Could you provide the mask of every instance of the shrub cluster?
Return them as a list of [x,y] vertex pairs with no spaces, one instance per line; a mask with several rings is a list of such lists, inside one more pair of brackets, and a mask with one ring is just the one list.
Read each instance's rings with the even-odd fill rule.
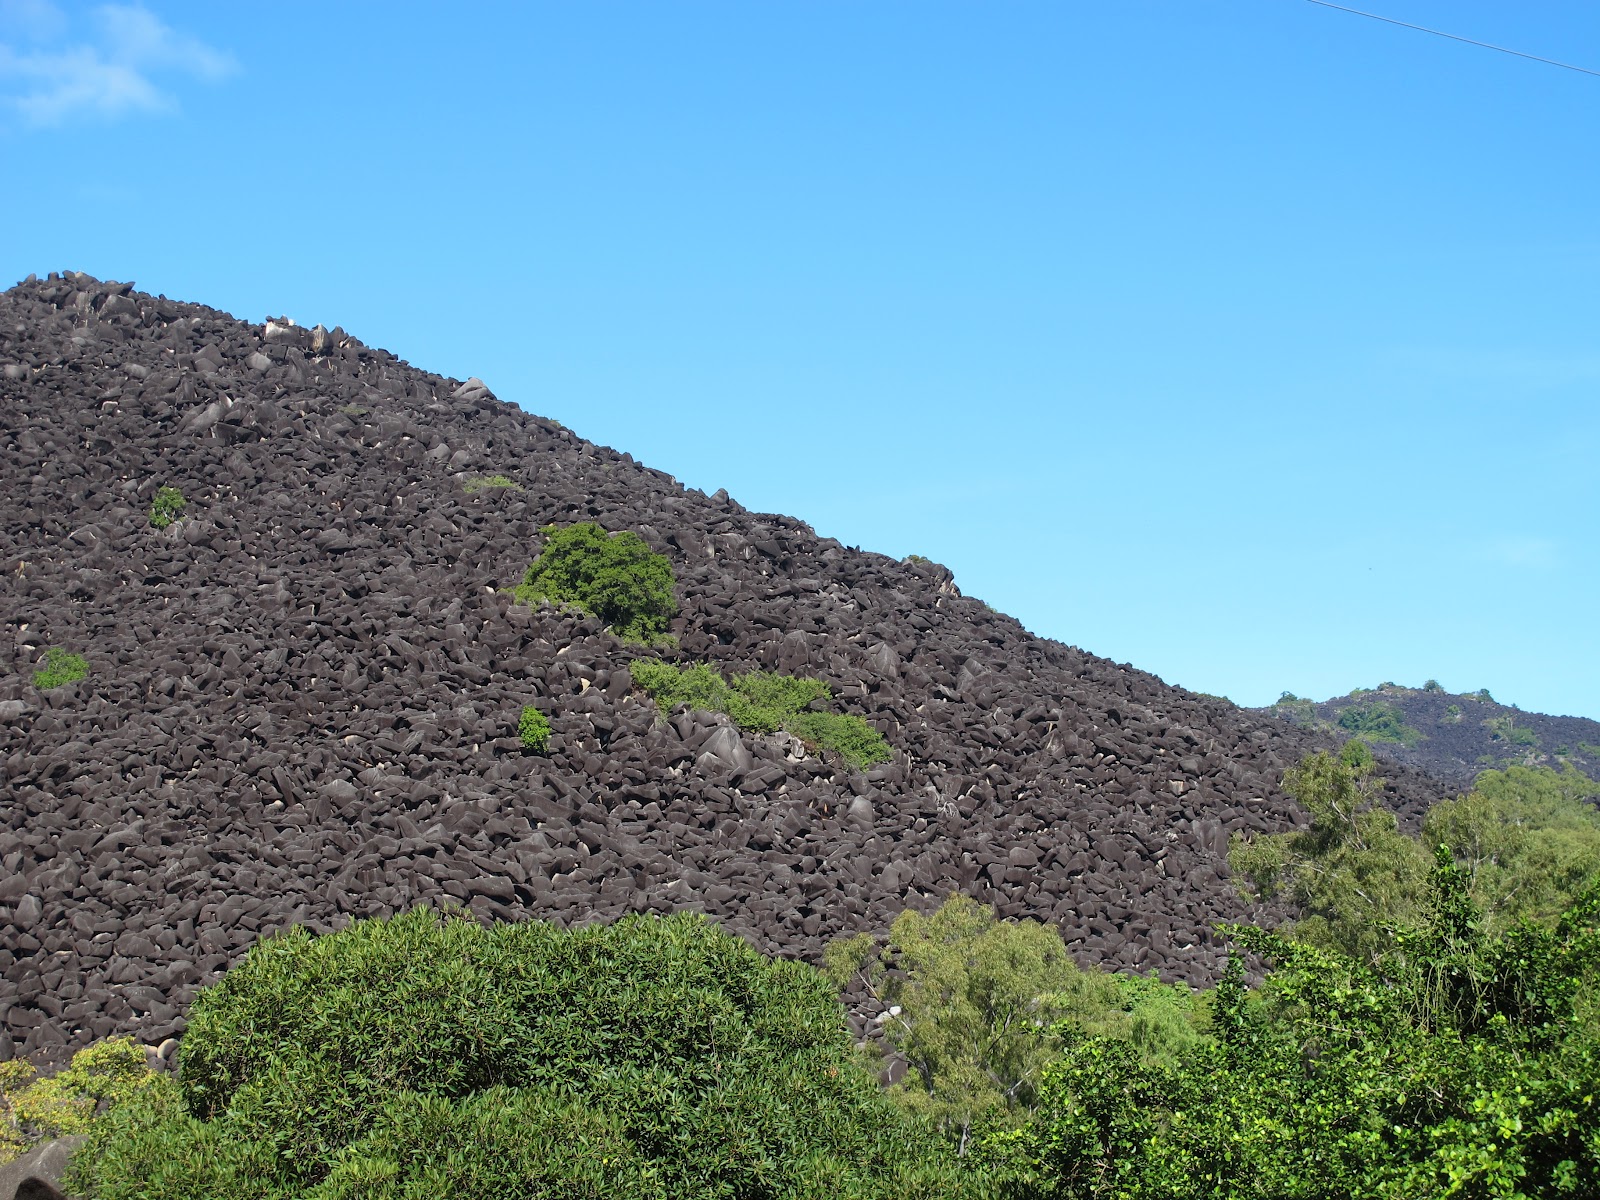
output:
[[945,1151],[886,1098],[856,1056],[833,990],[818,972],[800,963],[770,960],[697,915],[627,917],[615,924],[568,931],[538,922],[489,926],[420,910],[314,938],[300,928],[261,942],[192,1006],[178,1083],[166,1078],[108,1116],[77,1160],[68,1186],[97,1200],[287,1199],[306,1200],[547,1200],[703,1200],[708,1197],[764,1197],[773,1200],[951,1200],[969,1194]]
[[165,529],[179,519],[187,503],[180,490],[170,486],[162,486],[156,493],[149,512],[149,519],[152,525],[159,529]]
[[152,1083],[156,1077],[147,1064],[145,1051],[129,1037],[110,1039],[79,1051],[66,1069],[46,1079],[36,1079],[34,1067],[22,1058],[0,1063],[0,1165],[19,1156],[40,1140],[85,1133],[98,1111],[130,1099]]
[[544,599],[557,603],[571,604],[597,617],[623,638],[649,642],[666,634],[669,619],[677,612],[674,575],[667,557],[654,553],[638,535],[628,530],[610,534],[596,523],[584,522],[561,528],[545,526],[546,543],[539,557],[528,567],[522,583],[513,591],[519,604]]
[[812,746],[837,753],[849,764],[861,770],[891,759],[891,752],[883,736],[859,716],[809,709],[809,705],[831,699],[831,691],[823,680],[755,671],[726,679],[708,664],[700,663],[681,668],[656,660],[640,660],[630,666],[631,678],[665,711],[681,703],[697,709],[728,714],[741,729],[760,734],[786,730]]
[[1379,700],[1349,705],[1339,712],[1337,722],[1340,729],[1370,741],[1398,743],[1411,745],[1423,739],[1420,732],[1405,724],[1403,715],[1390,704]]
[[88,675],[88,663],[84,657],[53,646],[46,653],[45,664],[34,671],[33,682],[35,687],[42,690],[58,687],[81,680]]

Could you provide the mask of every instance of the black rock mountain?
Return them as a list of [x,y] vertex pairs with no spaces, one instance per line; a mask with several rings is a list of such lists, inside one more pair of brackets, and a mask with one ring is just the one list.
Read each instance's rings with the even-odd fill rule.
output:
[[[0,1052],[57,1061],[68,1049],[117,1032],[154,1043],[181,1031],[180,1009],[258,937],[293,921],[325,929],[351,918],[453,900],[484,917],[582,922],[639,910],[701,909],[768,952],[814,959],[840,933],[884,929],[897,912],[962,889],[1012,915],[1054,921],[1081,960],[1205,982],[1218,970],[1213,921],[1249,916],[1225,875],[1229,834],[1288,828],[1297,812],[1277,786],[1284,766],[1338,739],[1165,685],[1154,676],[1036,636],[960,592],[946,569],[849,549],[789,517],[750,513],[721,492],[710,497],[498,399],[482,384],[430,375],[337,330],[257,323],[68,272],[0,294],[0,407],[5,412],[0,562],[9,667],[0,684]],[[746,736],[705,712],[660,713],[630,685],[629,663],[644,653],[579,615],[514,605],[507,593],[539,550],[541,525],[586,520],[639,533],[674,565],[682,610],[673,627],[683,659],[820,676],[894,747],[893,762],[864,773],[799,753],[787,738]],[[1390,802],[1413,818],[1437,794],[1427,777],[1401,768],[1387,786]],[[33,678],[51,647],[87,660],[82,681],[40,689]],[[544,709],[553,730],[547,755],[526,754],[514,733],[522,705]],[[148,513],[163,485],[187,497],[182,519],[157,530]],[[468,488],[497,473],[520,488]],[[1083,569],[1129,587],[1098,558]]]
[[1562,767],[1569,764],[1594,779],[1600,779],[1600,722],[1585,718],[1531,713],[1495,702],[1487,691],[1452,695],[1433,683],[1417,689],[1385,683],[1374,689],[1358,689],[1348,695],[1317,702],[1287,694],[1275,705],[1255,711],[1336,736],[1365,735],[1379,760],[1420,769],[1453,789],[1465,790],[1480,771],[1515,765]]

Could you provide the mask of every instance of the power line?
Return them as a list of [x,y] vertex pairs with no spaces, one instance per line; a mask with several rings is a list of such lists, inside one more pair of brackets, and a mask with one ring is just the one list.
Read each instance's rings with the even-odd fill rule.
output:
[[1594,76],[1600,77],[1600,71],[1593,70],[1453,34],[1333,3],[1328,0],[1308,0],[1308,2],[1333,9],[1476,46]]

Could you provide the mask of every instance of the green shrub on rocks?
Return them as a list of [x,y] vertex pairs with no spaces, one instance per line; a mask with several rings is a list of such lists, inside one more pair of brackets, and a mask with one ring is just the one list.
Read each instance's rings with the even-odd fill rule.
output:
[[165,1078],[98,1128],[79,1157],[69,1184],[91,1200],[413,1200],[447,1195],[458,1200],[789,1198],[952,1200],[980,1194],[928,1131],[898,1110],[857,1058],[834,992],[820,973],[800,963],[771,960],[697,915],[639,916],[571,931],[536,922],[487,926],[421,909],[389,920],[368,920],[317,938],[299,929],[260,942],[192,1007],[178,1082]]
[[150,523],[158,529],[165,529],[179,519],[187,503],[180,490],[170,486],[162,486],[155,494],[149,514]]
[[522,486],[509,477],[502,474],[492,474],[494,475],[469,477],[463,484],[463,491],[468,494],[475,494],[482,491],[502,489],[519,491],[523,490]]
[[130,1100],[157,1078],[148,1065],[145,1050],[129,1037],[111,1038],[75,1053],[67,1069],[39,1080],[32,1065],[22,1058],[0,1063],[0,1164],[13,1160],[42,1140],[85,1133],[100,1110]]
[[544,526],[547,541],[540,555],[528,568],[522,583],[513,590],[519,604],[544,599],[560,604],[571,604],[594,615],[625,639],[649,642],[665,635],[670,618],[678,611],[674,593],[676,581],[667,557],[653,553],[638,535],[628,530],[610,534],[594,522],[583,522],[563,528]]
[[831,698],[831,691],[823,680],[756,671],[726,679],[705,662],[681,668],[655,660],[640,660],[629,667],[634,682],[665,711],[681,703],[697,709],[728,714],[741,729],[757,733],[789,732],[815,747],[834,751],[859,770],[891,759],[891,751],[882,735],[858,715],[808,711],[809,704]]
[[529,751],[541,753],[547,748],[551,730],[548,719],[541,710],[531,704],[521,710],[518,728],[518,733],[523,746]]
[[44,665],[36,670],[33,677],[34,686],[41,690],[48,690],[81,680],[88,675],[88,662],[81,656],[57,647],[47,649]]

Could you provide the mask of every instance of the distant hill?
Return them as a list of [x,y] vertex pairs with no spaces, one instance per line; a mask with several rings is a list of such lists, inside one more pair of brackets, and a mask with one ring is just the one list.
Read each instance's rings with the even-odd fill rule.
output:
[[1285,693],[1276,704],[1255,711],[1276,716],[1299,726],[1346,737],[1363,736],[1381,759],[1412,765],[1454,786],[1465,787],[1479,771],[1514,764],[1560,766],[1568,762],[1591,777],[1600,778],[1600,722],[1584,718],[1536,714],[1495,702],[1487,691],[1452,695],[1432,680],[1419,689],[1388,683],[1319,702]]

